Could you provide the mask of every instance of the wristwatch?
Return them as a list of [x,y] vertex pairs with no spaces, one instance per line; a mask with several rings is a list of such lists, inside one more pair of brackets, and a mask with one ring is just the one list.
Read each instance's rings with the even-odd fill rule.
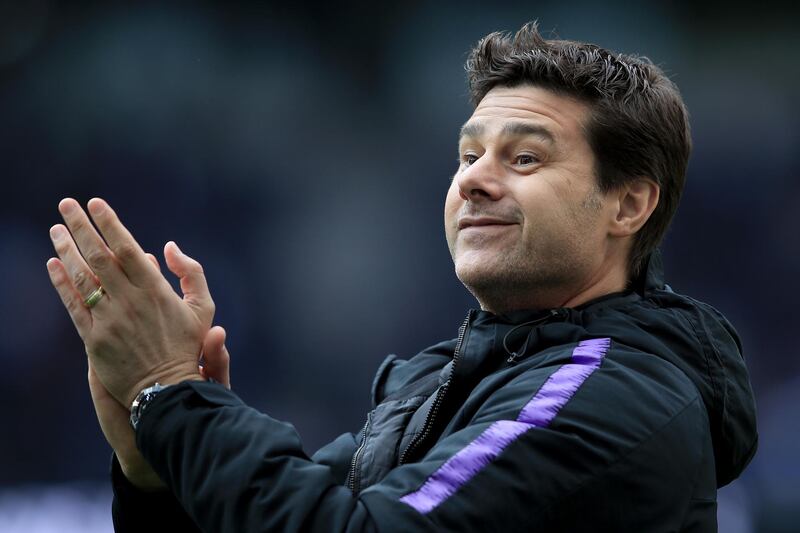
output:
[[130,413],[130,423],[135,432],[144,411],[152,400],[156,397],[158,393],[172,385],[162,385],[157,382],[153,386],[145,388],[139,393],[131,404]]

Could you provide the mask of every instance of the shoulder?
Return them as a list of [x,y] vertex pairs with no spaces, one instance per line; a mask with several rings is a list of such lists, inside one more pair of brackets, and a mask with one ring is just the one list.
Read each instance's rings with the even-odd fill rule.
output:
[[[611,346],[600,365],[584,382],[564,411],[564,417],[577,418],[618,444],[618,450],[632,450],[646,443],[656,434],[660,434],[662,439],[674,438],[677,445],[683,438],[684,429],[689,428],[693,431],[709,434],[707,415],[698,389],[689,377],[680,369],[657,355],[626,346],[612,341]],[[671,432],[662,434],[670,426]]]
[[526,360],[516,369],[510,369],[496,374],[489,389],[475,405],[470,418],[475,422],[505,419],[527,424],[536,430],[528,438],[537,441],[576,445],[575,453],[594,458],[589,469],[597,473],[637,449],[651,450],[656,458],[661,452],[652,447],[652,440],[657,436],[658,442],[674,445],[674,456],[687,465],[698,464],[700,447],[684,445],[689,434],[699,442],[709,437],[708,417],[700,394],[690,379],[678,368],[657,356],[620,344],[611,339],[602,349],[588,354],[583,351],[583,343],[555,346]]
[[[532,396],[548,394],[561,398],[562,408],[559,412],[562,416],[576,413],[607,428],[616,426],[629,432],[631,427],[641,426],[640,436],[644,436],[670,420],[700,397],[697,387],[681,369],[657,355],[626,345],[611,338],[599,338],[553,348],[531,360],[528,367],[514,379],[532,384],[536,390],[530,392]],[[559,422],[557,416],[552,423]]]
[[622,495],[633,501],[660,494],[663,502],[671,502],[676,512],[688,502],[700,479],[704,480],[703,485],[714,486],[714,471],[708,415],[700,394],[689,378],[675,366],[657,356],[612,341],[598,366],[576,380],[574,348],[557,349],[543,365],[533,365],[514,380],[535,384],[534,390],[529,389],[517,421],[531,423],[532,428],[509,453],[525,457],[551,450],[545,469],[565,482],[561,491],[540,493],[538,497],[558,507],[556,495],[572,494],[568,501],[580,500],[583,493],[599,491],[608,495],[606,509],[622,511],[623,506],[614,499]]

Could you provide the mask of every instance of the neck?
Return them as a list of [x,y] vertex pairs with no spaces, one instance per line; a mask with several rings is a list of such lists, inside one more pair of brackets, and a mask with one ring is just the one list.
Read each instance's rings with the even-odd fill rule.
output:
[[623,291],[627,284],[627,276],[625,268],[600,268],[590,277],[581,283],[573,284],[567,287],[531,287],[527,290],[508,291],[503,297],[485,298],[475,295],[483,310],[498,314],[519,310],[539,310],[563,307],[568,308],[573,308],[605,295]]

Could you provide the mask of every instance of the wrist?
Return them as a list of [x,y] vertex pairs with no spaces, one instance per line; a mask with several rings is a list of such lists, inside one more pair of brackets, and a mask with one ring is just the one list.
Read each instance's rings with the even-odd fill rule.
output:
[[151,467],[141,456],[136,459],[129,461],[117,454],[117,459],[119,463],[120,469],[129,483],[139,490],[147,492],[152,492],[166,489],[167,487]]
[[199,372],[197,365],[194,365],[192,370],[180,372],[170,373],[153,381],[158,382],[165,386],[178,384],[187,381],[207,381]]
[[164,387],[181,383],[185,381],[205,381],[195,364],[193,369],[173,369],[169,371],[154,373],[144,379],[139,381],[129,392],[124,405],[130,410],[133,402],[141,391],[158,383]]

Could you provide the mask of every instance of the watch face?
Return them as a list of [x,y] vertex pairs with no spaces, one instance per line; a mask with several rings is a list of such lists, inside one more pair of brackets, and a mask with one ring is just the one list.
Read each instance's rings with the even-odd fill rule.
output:
[[149,403],[157,394],[157,393],[166,388],[158,383],[156,383],[152,386],[144,389],[140,392],[132,403],[131,408],[130,423],[134,430],[136,430],[142,414]]

